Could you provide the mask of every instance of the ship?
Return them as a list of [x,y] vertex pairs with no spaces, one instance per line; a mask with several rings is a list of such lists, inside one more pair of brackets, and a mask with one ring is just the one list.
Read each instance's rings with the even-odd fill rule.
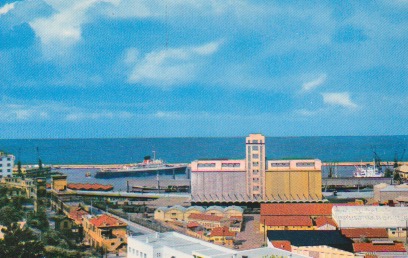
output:
[[368,178],[374,177],[372,178],[380,177],[384,177],[384,173],[378,169],[377,165],[376,167],[376,162],[374,162],[374,166],[368,165],[368,164],[364,166],[360,164],[360,166],[355,166],[355,172],[354,170],[353,176],[358,178],[365,177],[370,177]]
[[154,158],[150,160],[150,156],[146,156],[143,162],[131,164],[127,164],[122,166],[118,168],[102,169],[98,170],[95,174],[95,178],[110,178],[131,177],[144,176],[148,175],[171,174],[176,174],[185,173],[187,168],[187,164],[166,164],[163,160],[155,158],[155,151],[154,154]]

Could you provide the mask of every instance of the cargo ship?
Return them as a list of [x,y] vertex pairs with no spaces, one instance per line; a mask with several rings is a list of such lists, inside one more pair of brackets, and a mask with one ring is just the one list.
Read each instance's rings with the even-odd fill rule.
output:
[[150,159],[150,156],[146,156],[143,162],[132,164],[126,164],[119,168],[103,169],[98,170],[95,174],[95,178],[110,178],[131,177],[144,176],[148,175],[161,174],[176,174],[185,173],[187,168],[187,164],[166,164],[163,160],[152,158],[154,159]]

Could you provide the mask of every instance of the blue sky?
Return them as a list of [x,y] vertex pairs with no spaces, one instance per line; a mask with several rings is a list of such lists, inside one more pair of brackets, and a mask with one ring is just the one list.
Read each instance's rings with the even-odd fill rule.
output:
[[48,0],[24,1],[0,1],[0,138],[134,137],[243,136],[252,132],[260,132],[268,136],[383,135],[408,134],[408,0],[351,1],[331,1],[159,0],[134,1],[126,0],[92,0],[70,1]]

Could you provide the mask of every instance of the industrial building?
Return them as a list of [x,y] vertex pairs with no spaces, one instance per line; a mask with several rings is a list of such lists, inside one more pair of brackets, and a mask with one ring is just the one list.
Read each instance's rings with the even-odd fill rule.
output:
[[266,160],[266,150],[265,137],[260,134],[251,134],[246,138],[245,159],[241,160],[220,159],[212,160],[196,160],[191,163],[191,181],[192,203],[244,203],[275,202],[317,202],[322,200],[322,193],[321,188],[322,184],[321,161],[317,159]]
[[389,239],[390,238],[406,238],[406,229],[408,225],[408,207],[372,206],[334,206],[332,210],[332,217],[337,224],[341,229],[350,228],[383,228],[387,229]]

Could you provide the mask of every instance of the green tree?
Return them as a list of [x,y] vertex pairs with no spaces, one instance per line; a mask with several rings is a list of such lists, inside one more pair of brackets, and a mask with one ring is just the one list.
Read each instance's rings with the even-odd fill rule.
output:
[[11,206],[5,206],[0,209],[0,224],[5,226],[8,227],[13,223],[18,222],[21,218],[22,220],[22,211],[20,211]]
[[384,177],[389,178],[393,177],[393,170],[389,168],[386,168],[385,172]]
[[0,257],[33,258],[40,257],[44,257],[44,246],[42,242],[37,239],[37,238],[31,230],[27,228],[21,229],[17,223],[13,223],[6,228],[2,230],[4,234],[4,239],[0,240]]

